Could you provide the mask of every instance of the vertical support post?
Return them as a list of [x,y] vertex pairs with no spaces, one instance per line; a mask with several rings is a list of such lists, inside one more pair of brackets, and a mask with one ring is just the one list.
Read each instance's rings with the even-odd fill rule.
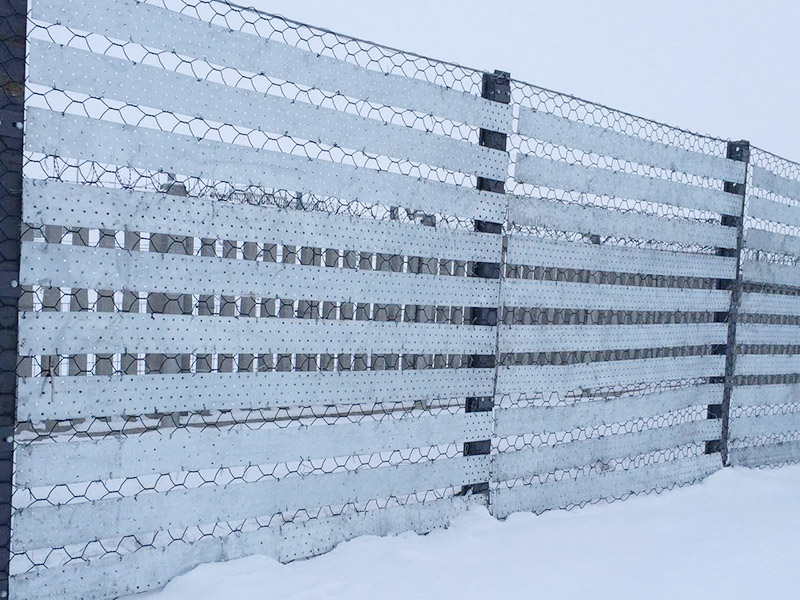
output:
[[[494,74],[484,73],[482,85],[482,97],[498,103],[509,104],[511,99],[510,86],[510,73],[495,70]],[[470,323],[474,325],[493,327],[497,327],[499,307],[471,307],[470,312]],[[489,130],[481,129],[479,133],[479,142],[481,146],[507,151],[507,134]],[[475,262],[470,276],[488,279],[500,279],[501,264],[497,263]],[[466,399],[466,412],[491,412],[494,405],[494,396],[487,397],[470,397]],[[464,455],[488,455],[491,451],[491,440],[481,440],[465,443]],[[479,177],[477,181],[478,190],[505,195],[505,181],[493,180]],[[469,364],[474,368],[496,368],[497,355],[472,355]],[[503,224],[485,221],[475,220],[475,231],[480,232],[502,235]],[[490,490],[488,481],[467,486],[465,490],[474,493],[486,493]]]
[[8,598],[10,552],[13,438],[16,415],[16,371],[18,362],[17,345],[18,341],[17,316],[20,295],[19,278],[21,231],[25,57],[27,0],[0,0],[0,127],[0,598]]
[[[716,288],[730,290],[731,298],[728,312],[715,314],[715,322],[728,322],[726,346],[720,352],[726,354],[724,377],[712,379],[712,383],[723,383],[723,396],[722,403],[709,405],[707,411],[707,419],[722,419],[722,431],[720,440],[706,441],[706,454],[720,452],[723,465],[728,466],[728,447],[730,416],[730,403],[734,383],[736,354],[736,331],[741,294],[742,277],[741,272],[741,260],[744,238],[744,223],[747,177],[747,170],[744,183],[724,182],[724,191],[741,196],[741,208],[739,216],[723,215],[721,225],[736,229],[736,247],[732,249],[719,249],[717,255],[735,258],[736,264],[735,278],[731,280],[718,280]],[[748,141],[728,142],[727,151],[727,158],[740,162],[749,163],[750,157],[750,145]]]

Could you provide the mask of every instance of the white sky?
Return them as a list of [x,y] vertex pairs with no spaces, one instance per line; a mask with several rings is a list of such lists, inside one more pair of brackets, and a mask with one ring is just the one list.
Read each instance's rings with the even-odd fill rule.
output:
[[353,36],[485,70],[504,69],[519,79],[691,130],[727,138],[740,139],[800,162],[800,3],[796,0],[493,0],[239,0],[263,10]]

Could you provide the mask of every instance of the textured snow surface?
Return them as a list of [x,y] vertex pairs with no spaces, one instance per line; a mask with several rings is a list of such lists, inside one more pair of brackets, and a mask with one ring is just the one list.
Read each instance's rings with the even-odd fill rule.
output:
[[555,511],[539,516],[519,512],[501,523],[480,507],[458,518],[450,528],[422,536],[409,533],[385,538],[367,536],[343,544],[327,555],[285,565],[261,556],[202,566],[172,581],[164,590],[135,598],[151,600],[302,600],[323,599],[343,600],[492,599],[531,598],[554,599],[664,599],[675,600],[719,598],[752,600],[799,597],[800,583],[800,465],[770,470],[724,469],[697,486],[569,511]]

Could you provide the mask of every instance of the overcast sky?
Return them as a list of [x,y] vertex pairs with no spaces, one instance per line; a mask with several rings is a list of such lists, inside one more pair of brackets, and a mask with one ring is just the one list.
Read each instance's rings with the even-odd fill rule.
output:
[[796,0],[549,0],[239,0],[266,11],[391,46],[485,70],[506,69],[516,78],[691,130],[727,138],[749,139],[753,144],[800,162],[800,3]]

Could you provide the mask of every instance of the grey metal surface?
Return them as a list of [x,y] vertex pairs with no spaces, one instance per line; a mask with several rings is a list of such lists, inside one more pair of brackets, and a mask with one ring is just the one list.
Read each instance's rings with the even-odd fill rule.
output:
[[15,520],[16,534],[11,549],[19,550],[117,538],[130,534],[230,521],[273,514],[299,508],[314,508],[330,504],[361,503],[373,499],[468,484],[487,480],[490,468],[490,456],[468,456],[394,466],[320,475],[292,476],[277,480],[207,486],[194,489],[174,489],[165,493],[148,493],[137,496],[25,509],[17,512]]
[[793,226],[800,226],[800,207],[786,204],[758,196],[753,195],[749,198],[748,207],[748,216],[758,219],[780,223]]
[[781,254],[796,255],[800,255],[800,237],[792,235],[783,234],[759,229],[751,229],[747,231],[746,242],[747,249],[758,250]]
[[63,23],[75,28],[155,48],[161,48],[185,56],[199,58],[212,64],[235,68],[255,74],[264,73],[273,77],[389,106],[400,107],[492,130],[511,132],[512,108],[419,79],[364,68],[345,61],[224,27],[156,6],[132,0],[32,0],[32,17],[43,21]]
[[333,146],[377,154],[494,179],[505,179],[508,171],[508,154],[451,137],[313,105],[305,102],[233,87],[162,69],[38,40],[31,40],[29,57],[30,79],[33,83],[87,94],[94,97],[123,101],[130,104],[158,108],[212,122],[223,123],[320,142]]
[[773,315],[800,316],[800,296],[787,295],[783,294],[773,294],[750,292],[743,293],[739,312],[746,313]]
[[[25,179],[24,184],[25,202],[22,215],[26,222],[36,226],[59,225],[126,231],[136,231],[277,244],[283,244],[461,260],[500,260],[503,242],[498,236],[470,231],[441,229],[389,220],[378,220],[324,212],[286,209],[235,202],[224,202],[208,198],[191,198],[125,189],[117,189],[42,180]],[[491,202],[491,215],[505,210],[501,203]]]
[[752,168],[752,175],[751,182],[753,186],[789,199],[800,200],[800,181],[781,176],[771,171],[755,164]]
[[736,343],[739,344],[762,345],[776,345],[791,346],[800,345],[800,325],[782,325],[768,324],[740,323],[737,328]]
[[800,374],[800,355],[741,354],[737,357],[736,366],[736,375],[769,375]]
[[603,127],[589,124],[541,111],[536,111],[527,107],[520,107],[518,131],[521,135],[528,136],[557,145],[565,146],[600,155],[608,156],[643,165],[651,165],[659,168],[739,183],[743,183],[745,179],[746,164],[725,158],[652,141]]
[[265,555],[283,561],[314,556],[332,550],[337,544],[361,535],[389,535],[412,531],[422,534],[438,528],[447,527],[453,519],[471,507],[482,504],[483,499],[477,496],[448,498],[357,513],[348,513],[328,518],[236,533],[221,537],[208,536],[191,543],[175,543],[159,548],[147,547],[123,556],[115,554],[81,563],[76,563],[14,575],[11,582],[13,594],[21,598],[57,598],[61,600],[103,600],[121,594],[132,594],[161,588],[173,578],[203,563],[225,561],[256,554]]
[[213,181],[224,181],[245,185],[319,194],[345,200],[411,208],[433,213],[441,213],[478,218],[496,215],[504,199],[472,188],[385,171],[322,160],[309,160],[305,155],[289,154],[242,145],[195,138],[187,135],[105,121],[29,107],[27,114],[25,146],[27,151],[163,172],[184,174]]
[[800,383],[790,384],[748,385],[736,386],[733,391],[732,398],[732,406],[740,408],[750,406],[763,406],[789,404],[800,402]]
[[520,182],[556,189],[638,200],[730,215],[739,214],[741,207],[741,197],[716,189],[700,187],[666,179],[659,179],[636,174],[595,167],[589,167],[528,155],[522,155],[517,158],[514,176]]
[[735,466],[752,467],[777,466],[789,463],[795,463],[800,462],[800,440],[795,441],[772,443],[761,445],[741,447],[732,449],[730,453],[730,465]]
[[531,392],[538,391],[565,393],[576,390],[588,390],[601,387],[620,386],[656,381],[687,380],[719,376],[724,372],[725,356],[698,356],[624,360],[564,365],[527,366],[523,365],[502,367],[498,368],[497,393]]
[[300,300],[325,300],[337,302],[363,302],[413,304],[427,304],[439,306],[496,306],[499,292],[499,281],[479,280],[463,277],[371,271],[316,266],[158,253],[24,242],[20,281],[25,285],[55,287],[248,296],[267,298],[290,298]]
[[177,354],[190,352],[209,353],[370,353],[438,353],[491,354],[495,350],[495,330],[476,326],[447,324],[315,319],[250,318],[156,314],[73,312],[28,312],[20,315],[19,351],[21,355],[108,353],[120,352]]
[[632,457],[678,446],[720,438],[722,424],[720,419],[681,423],[671,426],[653,428],[638,432],[613,435],[586,439],[549,446],[529,447],[517,451],[500,453],[494,456],[493,467],[493,474],[496,480],[501,482],[506,480],[529,477],[536,474],[544,474],[607,461],[618,458]]
[[508,237],[507,263],[514,265],[530,265],[597,271],[710,278],[733,279],[736,269],[735,258],[685,252],[677,252],[601,244],[593,244],[533,237],[513,234]]
[[749,282],[770,284],[784,286],[800,286],[800,265],[772,263],[749,259],[744,259],[742,266],[742,276],[744,281]]
[[800,432],[800,412],[789,412],[755,416],[741,416],[731,421],[731,432],[730,434],[732,439],[744,439],[752,437],[767,436],[782,434],[792,432]]
[[493,389],[494,369],[420,369],[401,371],[279,372],[198,373],[137,376],[133,375],[50,377],[28,377],[19,379],[19,419],[41,421],[49,419],[60,419],[168,413],[180,411],[227,410],[261,408],[269,410],[289,406],[339,406],[375,402],[397,402],[457,398],[475,395],[490,395]]
[[234,425],[227,428],[206,430],[204,426],[175,431],[168,435],[161,432],[147,432],[137,437],[111,436],[93,441],[87,440],[64,443],[35,443],[19,446],[17,451],[16,482],[18,486],[31,487],[134,477],[138,475],[175,473],[202,469],[287,463],[300,459],[313,459],[359,455],[458,443],[490,438],[492,429],[492,413],[447,414],[338,424],[325,427],[305,426],[256,428],[252,425]]
[[725,290],[689,289],[620,285],[614,285],[526,279],[504,279],[501,289],[501,303],[507,306],[563,308],[579,308],[595,310],[652,311],[722,312],[726,310],[729,304],[730,292]]
[[725,344],[727,336],[727,328],[725,323],[690,323],[692,324],[610,325],[501,325],[499,331],[499,351],[516,353],[632,349],[668,347],[699,346]]
[[543,512],[547,510],[578,505],[605,498],[616,498],[645,491],[669,489],[677,485],[689,484],[702,479],[720,469],[722,465],[718,454],[709,455],[657,463],[629,470],[600,474],[587,475],[576,479],[514,487],[509,489],[501,488],[494,492],[492,499],[493,514],[499,518],[503,518],[514,512],[523,511]]
[[610,210],[601,207],[562,203],[544,199],[509,195],[508,221],[513,224],[532,227],[547,227],[562,231],[614,236],[629,239],[644,239],[672,243],[730,248],[736,248],[736,235],[732,228],[710,223],[671,219],[648,214]]
[[590,401],[581,401],[561,406],[539,406],[503,408],[495,410],[495,435],[499,437],[526,434],[536,432],[562,432],[580,428],[588,428],[626,422],[638,419],[645,419],[695,406],[707,405],[722,402],[722,384],[716,384],[691,386],[637,396],[618,397],[613,395],[607,398]]

